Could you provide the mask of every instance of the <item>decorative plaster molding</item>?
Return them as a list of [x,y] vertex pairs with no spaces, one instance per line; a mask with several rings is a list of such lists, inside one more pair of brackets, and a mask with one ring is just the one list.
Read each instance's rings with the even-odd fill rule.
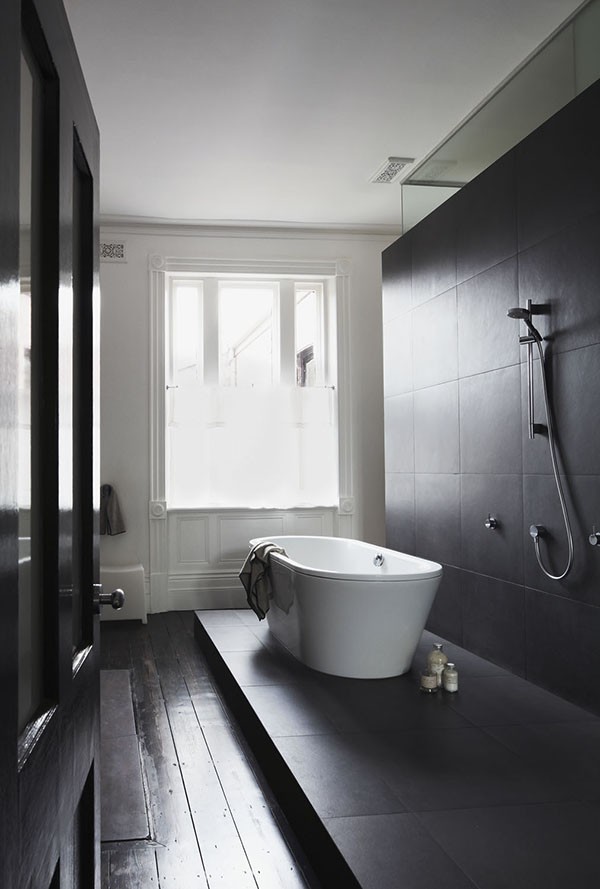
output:
[[167,518],[167,506],[166,501],[162,500],[163,501],[150,501],[149,511],[151,519],[158,519],[163,520]]

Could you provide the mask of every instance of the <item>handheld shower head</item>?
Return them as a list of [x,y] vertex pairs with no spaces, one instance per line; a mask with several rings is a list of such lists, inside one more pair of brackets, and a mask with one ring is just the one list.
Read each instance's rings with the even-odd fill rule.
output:
[[507,316],[514,319],[525,320],[523,321],[530,320],[531,313],[528,309],[520,307],[512,307],[507,312]]
[[536,341],[536,342],[541,343],[543,338],[537,329],[536,329],[531,320],[531,312],[529,309],[521,307],[512,307],[507,312],[507,316],[513,319],[522,320],[526,325],[530,333]]

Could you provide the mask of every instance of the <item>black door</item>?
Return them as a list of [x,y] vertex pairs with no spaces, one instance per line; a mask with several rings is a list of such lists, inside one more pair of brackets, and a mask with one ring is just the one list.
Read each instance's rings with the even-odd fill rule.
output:
[[99,887],[98,767],[99,714],[98,619],[94,612],[93,593],[97,570],[97,376],[98,288],[97,225],[98,132],[60,0],[2,0],[0,7],[0,333],[0,677],[2,696],[0,719],[0,886],[12,889]]

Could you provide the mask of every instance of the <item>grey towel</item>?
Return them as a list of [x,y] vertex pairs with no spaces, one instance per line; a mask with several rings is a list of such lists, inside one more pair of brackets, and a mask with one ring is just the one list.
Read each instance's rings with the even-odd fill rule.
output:
[[100,535],[116,535],[125,532],[126,528],[123,520],[116,491],[110,484],[102,484],[101,489],[100,516]]
[[269,577],[270,559],[270,554],[274,552],[286,554],[284,549],[272,543],[267,542],[255,545],[250,551],[240,571],[239,577],[246,591],[248,604],[255,612],[260,620],[264,619],[270,606],[269,601],[271,597],[271,586]]

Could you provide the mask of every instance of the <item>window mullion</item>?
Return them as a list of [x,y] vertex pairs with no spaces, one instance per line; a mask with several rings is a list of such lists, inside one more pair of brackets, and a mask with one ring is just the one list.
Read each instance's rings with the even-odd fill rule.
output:
[[279,312],[279,344],[280,366],[280,384],[293,386],[295,382],[295,284],[293,280],[283,279],[280,283]]
[[203,318],[204,358],[203,378],[206,385],[217,385],[219,381],[219,346],[218,323],[218,295],[219,281],[215,278],[205,278],[204,283]]

